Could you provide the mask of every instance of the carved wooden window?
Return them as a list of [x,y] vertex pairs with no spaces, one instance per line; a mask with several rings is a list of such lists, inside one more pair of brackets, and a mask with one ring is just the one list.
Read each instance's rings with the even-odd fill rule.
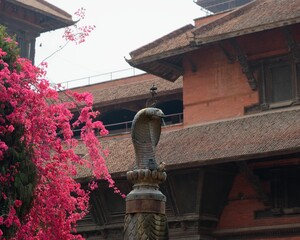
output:
[[[299,168],[289,168],[287,169],[281,169],[275,170],[270,174],[272,174],[271,187],[271,191],[273,199],[272,204],[274,209],[279,209],[279,211],[287,214],[296,211],[291,209],[300,207],[300,191],[299,187],[300,177],[300,173]],[[300,210],[299,212],[296,213],[300,213]]]
[[265,169],[259,173],[261,179],[268,182],[270,187],[269,192],[271,201],[269,206],[267,206],[265,210],[256,212],[256,217],[267,217],[287,215],[291,215],[300,214],[300,190],[299,186],[300,180],[300,167],[282,167],[284,168],[270,169]]
[[261,104],[264,109],[281,107],[288,106],[299,103],[299,91],[298,91],[300,84],[300,64],[293,59],[289,56],[283,56],[272,59],[268,59],[261,63],[260,99]]
[[270,96],[270,103],[274,103],[287,101],[291,101],[293,98],[293,88],[292,73],[292,69],[291,65],[287,64],[279,64],[281,65],[277,65],[271,66],[268,70],[268,76]]

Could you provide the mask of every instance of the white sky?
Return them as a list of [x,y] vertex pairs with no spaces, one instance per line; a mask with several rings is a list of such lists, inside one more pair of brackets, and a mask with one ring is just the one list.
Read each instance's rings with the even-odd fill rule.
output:
[[[49,0],[47,1],[59,7],[74,16],[72,20],[77,20],[73,13],[82,6],[86,9],[86,17],[82,25],[96,25],[96,28],[87,39],[85,43],[78,45],[71,43],[47,60],[48,64],[48,79],[52,82],[58,83],[71,80],[130,68],[130,66],[124,59],[124,57],[129,58],[129,52],[130,52],[163,36],[175,30],[188,24],[193,24],[194,19],[204,15],[200,7],[191,0],[87,0]],[[35,63],[37,65],[44,59],[63,46],[65,42],[62,38],[63,30],[57,30],[42,34],[37,40]],[[110,76],[107,75],[102,77],[93,78],[92,81],[98,81],[109,80]],[[118,76],[114,73],[113,78]],[[84,81],[79,84],[85,84]]]

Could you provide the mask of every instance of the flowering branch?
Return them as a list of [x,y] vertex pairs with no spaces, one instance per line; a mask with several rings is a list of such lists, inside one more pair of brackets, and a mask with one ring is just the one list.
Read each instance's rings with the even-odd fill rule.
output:
[[[75,180],[79,167],[90,169],[94,179],[106,179],[117,192],[104,160],[107,153],[95,135],[97,131],[102,137],[108,133],[102,122],[94,120],[99,113],[92,110],[93,98],[89,93],[70,93],[74,101],[69,102],[61,102],[55,89],[51,88],[49,82],[44,79],[45,75],[44,69],[33,66],[30,61],[19,57],[17,45],[5,32],[4,28],[0,26],[0,184],[0,238],[5,239],[82,239],[81,235],[76,235],[76,222],[87,214],[90,190],[84,190]],[[72,126],[82,125],[81,137],[86,146],[90,159],[86,160],[78,156],[75,152],[78,142],[73,136]],[[82,106],[78,120],[71,126],[70,121],[74,116],[70,110],[78,105]],[[90,184],[91,188],[95,188],[95,184]]]

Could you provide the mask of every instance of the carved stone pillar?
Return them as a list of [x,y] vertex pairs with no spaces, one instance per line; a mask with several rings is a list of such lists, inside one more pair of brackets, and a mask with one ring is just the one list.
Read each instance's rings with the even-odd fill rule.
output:
[[164,115],[162,111],[156,108],[145,108],[137,113],[133,121],[131,134],[136,156],[136,165],[135,170],[129,171],[127,173],[127,179],[133,184],[133,190],[126,196],[126,211],[124,229],[124,240],[164,240],[169,239],[168,234],[168,225],[165,212],[166,198],[159,190],[159,184],[164,182],[167,176],[165,171],[164,164],[157,165],[155,158],[155,148],[159,140],[161,128],[161,119]]
[[129,240],[136,240],[151,239],[159,240],[168,239],[168,230],[167,219],[165,213],[165,208],[166,198],[159,190],[158,184],[164,182],[166,179],[166,173],[163,171],[144,169],[139,169],[137,170],[127,172],[127,180],[134,183],[133,190],[128,195],[126,199],[126,210],[124,232],[124,239]]

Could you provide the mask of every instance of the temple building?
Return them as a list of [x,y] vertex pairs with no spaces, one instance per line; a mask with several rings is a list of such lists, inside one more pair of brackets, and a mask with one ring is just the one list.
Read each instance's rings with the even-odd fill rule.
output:
[[[126,194],[130,191],[132,186],[126,179],[126,172],[132,169],[135,163],[135,157],[130,135],[131,120],[136,112],[152,101],[167,114],[159,143],[157,147],[156,160],[166,162],[167,180],[160,188],[167,198],[167,213],[170,239],[215,239],[219,240],[248,239],[300,239],[300,191],[299,187],[300,177],[300,100],[300,0],[279,1],[275,0],[256,0],[236,8],[196,19],[194,24],[184,26],[130,53],[131,58],[127,60],[130,65],[146,72],[147,74],[77,88],[76,91],[89,91],[94,94],[96,102],[94,108],[101,110],[100,118],[110,131],[110,136],[100,138],[103,146],[109,149],[110,154],[107,158],[107,164],[112,175],[121,191]],[[99,189],[92,193],[90,213],[79,223],[78,230],[88,239],[122,239],[125,208],[125,201],[108,188],[106,182],[101,182]],[[83,171],[78,179],[83,185],[89,182],[89,173]],[[153,85],[157,87],[157,94],[152,98],[149,90]],[[79,149],[78,154],[84,154],[84,149]]]
[[[194,2],[214,14],[194,20],[194,24],[188,24],[154,41],[131,52],[127,63],[147,73],[141,75],[75,88],[77,92],[91,91],[95,99],[94,109],[101,112],[99,120],[103,121],[110,133],[107,137],[99,137],[103,147],[109,149],[110,153],[106,160],[117,187],[126,195],[133,187],[126,179],[126,172],[133,169],[136,160],[130,134],[132,119],[141,108],[153,104],[164,112],[166,116],[156,154],[156,159],[166,163],[167,181],[159,187],[167,198],[166,209],[170,239],[233,240],[246,239],[295,240],[300,238],[300,142],[300,0],[280,1],[276,0],[230,1],[198,0]],[[41,33],[72,24],[71,16],[43,0],[1,0],[0,5],[0,23],[6,25],[11,33],[16,33],[22,50],[22,56],[33,59],[35,38]],[[122,239],[125,213],[125,200],[111,190],[104,181],[99,183],[99,188],[91,194],[90,213],[78,224],[77,231],[88,239]],[[87,185],[91,174],[83,169],[77,180],[83,185]],[[79,147],[78,154],[85,155],[85,150]],[[76,128],[74,134],[79,137]]]
[[71,15],[44,0],[0,0],[0,24],[5,26],[9,35],[15,36],[20,48],[20,56],[27,58],[34,62],[35,50],[35,46],[36,38],[42,33],[61,28],[69,26],[74,24],[74,22]]

